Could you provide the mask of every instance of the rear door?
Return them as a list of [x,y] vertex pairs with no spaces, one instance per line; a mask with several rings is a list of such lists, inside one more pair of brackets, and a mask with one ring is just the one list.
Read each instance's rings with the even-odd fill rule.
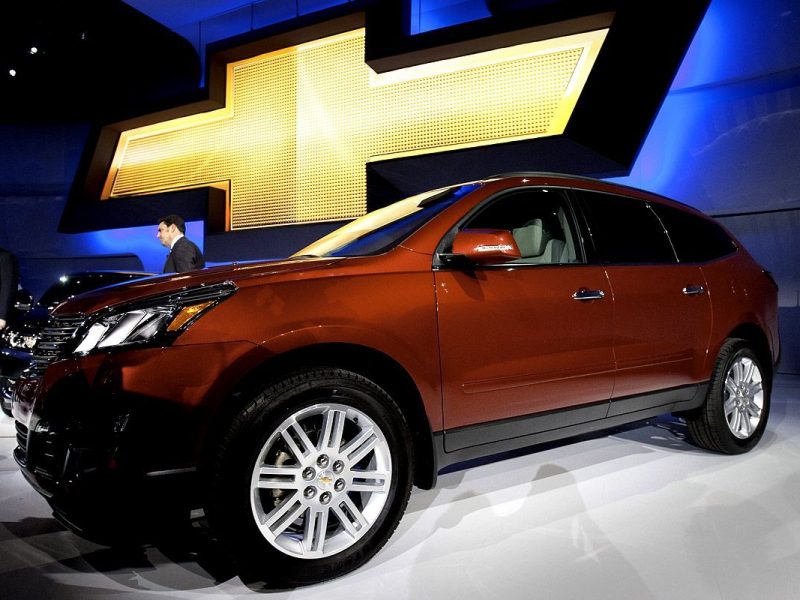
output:
[[618,399],[639,394],[690,385],[701,380],[711,327],[711,307],[705,278],[699,265],[679,263],[662,221],[649,203],[642,200],[598,192],[576,191],[589,222],[592,240],[600,262],[605,265],[614,299],[614,347],[617,369],[613,398]]

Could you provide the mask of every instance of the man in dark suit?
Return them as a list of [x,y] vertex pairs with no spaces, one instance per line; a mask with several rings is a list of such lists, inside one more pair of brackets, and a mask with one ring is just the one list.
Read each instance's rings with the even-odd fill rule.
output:
[[18,276],[15,258],[11,253],[0,247],[0,331],[5,328],[14,303],[14,299],[18,285]]
[[163,273],[179,273],[196,269],[202,269],[205,265],[205,260],[199,248],[185,236],[185,222],[180,216],[172,214],[159,219],[157,237],[161,243],[170,250],[163,269]]

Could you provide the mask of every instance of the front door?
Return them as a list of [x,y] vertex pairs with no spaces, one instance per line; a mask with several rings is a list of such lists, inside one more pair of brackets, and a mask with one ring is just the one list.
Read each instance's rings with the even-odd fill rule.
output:
[[500,423],[487,438],[476,438],[476,444],[514,435],[513,424],[506,428],[502,421],[530,415],[554,414],[553,428],[573,423],[560,421],[555,411],[580,404],[597,413],[588,418],[604,418],[614,382],[613,329],[613,298],[604,268],[586,264],[567,199],[560,190],[527,189],[511,191],[491,201],[461,227],[467,229],[504,229],[512,232],[523,258],[503,265],[462,269],[443,269],[435,272],[443,388],[444,422],[446,430],[490,422]]

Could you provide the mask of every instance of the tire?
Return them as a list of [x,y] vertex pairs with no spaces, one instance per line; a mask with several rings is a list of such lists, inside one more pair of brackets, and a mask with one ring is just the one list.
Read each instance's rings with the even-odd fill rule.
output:
[[212,531],[229,551],[243,579],[283,588],[325,581],[360,567],[379,551],[391,536],[406,508],[412,484],[413,458],[410,429],[400,409],[384,390],[361,375],[341,369],[317,368],[297,372],[263,389],[249,401],[227,430],[209,470],[211,492],[205,509]]
[[689,431],[697,445],[713,451],[729,454],[737,454],[749,451],[759,442],[766,428],[770,407],[771,382],[758,357],[745,340],[732,338],[727,340],[721,348],[712,376],[704,405],[686,418]]

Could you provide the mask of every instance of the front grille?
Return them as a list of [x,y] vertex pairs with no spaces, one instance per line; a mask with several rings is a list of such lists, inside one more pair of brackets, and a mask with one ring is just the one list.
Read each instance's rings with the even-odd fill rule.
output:
[[51,317],[47,325],[40,334],[32,353],[31,363],[29,371],[32,375],[42,376],[48,365],[60,358],[64,358],[72,348],[75,338],[75,334],[84,322],[85,317],[81,315],[59,316]]

